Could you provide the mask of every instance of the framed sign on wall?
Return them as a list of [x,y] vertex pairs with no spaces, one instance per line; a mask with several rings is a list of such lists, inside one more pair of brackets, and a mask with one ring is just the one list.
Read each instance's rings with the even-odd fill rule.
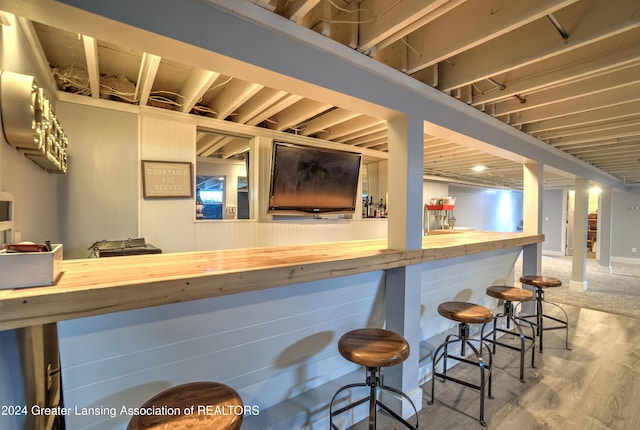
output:
[[187,162],[142,160],[142,172],[143,198],[193,198],[193,186],[192,163]]

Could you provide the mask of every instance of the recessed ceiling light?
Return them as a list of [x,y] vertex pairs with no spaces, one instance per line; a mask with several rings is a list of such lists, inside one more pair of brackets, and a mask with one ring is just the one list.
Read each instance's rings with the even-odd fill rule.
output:
[[482,172],[486,170],[488,168],[485,166],[480,165],[472,168],[473,171],[478,172]]

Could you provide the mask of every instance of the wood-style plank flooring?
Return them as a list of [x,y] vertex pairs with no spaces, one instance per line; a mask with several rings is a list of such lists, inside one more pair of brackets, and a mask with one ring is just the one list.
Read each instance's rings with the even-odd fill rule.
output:
[[[521,430],[538,429],[598,429],[635,430],[640,428],[640,319],[569,306],[564,306],[570,318],[570,351],[564,348],[564,331],[545,331],[545,349],[543,354],[536,354],[536,369],[525,367],[526,384],[518,381],[518,353],[505,348],[498,348],[494,361],[493,399],[487,399],[485,416],[489,429]],[[423,385],[423,408],[419,413],[420,429],[483,429],[477,420],[479,396],[477,391],[453,383],[436,381],[436,403],[429,405],[431,381]],[[379,417],[378,428],[386,430],[405,428],[383,416]],[[449,373],[460,376],[468,372],[460,366]],[[352,429],[367,430],[367,422],[360,422]]]

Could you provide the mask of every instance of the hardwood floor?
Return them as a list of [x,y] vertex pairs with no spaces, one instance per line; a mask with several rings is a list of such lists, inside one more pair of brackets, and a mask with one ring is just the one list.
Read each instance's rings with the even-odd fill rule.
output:
[[[525,367],[526,384],[519,381],[518,353],[499,346],[494,359],[493,399],[486,399],[485,418],[489,429],[531,430],[536,429],[596,429],[635,430],[640,426],[640,319],[569,306],[564,306],[570,318],[570,350],[564,349],[564,330],[545,331],[545,349],[543,354],[536,353],[536,369]],[[419,413],[420,429],[482,429],[478,421],[479,395],[477,391],[453,383],[436,381],[436,402],[429,406],[431,380],[423,386],[423,408]],[[404,428],[386,417],[379,417],[378,428],[386,430]],[[470,373],[459,365],[449,373],[461,377]],[[363,430],[367,428],[367,422],[360,422],[352,429]],[[478,368],[469,368],[475,377]]]

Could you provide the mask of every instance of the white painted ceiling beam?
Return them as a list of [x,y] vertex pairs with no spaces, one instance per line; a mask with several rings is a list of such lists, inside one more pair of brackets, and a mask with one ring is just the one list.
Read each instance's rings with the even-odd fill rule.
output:
[[[371,125],[366,127],[353,128],[353,124],[349,123],[347,127],[350,131],[350,132],[342,135],[338,138],[333,138],[331,139],[342,143],[364,136],[377,132],[387,130],[387,126],[385,122],[375,122]],[[330,133],[333,137],[333,128]]]
[[603,150],[606,150],[607,147],[612,147],[613,143],[609,145],[603,144],[599,147],[592,147],[588,148],[584,147],[571,151],[572,156],[585,157],[592,155],[596,155],[601,160],[607,160],[616,157],[622,157],[622,159],[627,160],[630,158],[635,158],[636,155],[640,156],[640,146],[637,140],[635,142],[627,144],[617,145],[616,149],[624,151],[624,154],[609,152],[607,154],[603,154]]
[[520,112],[512,116],[511,125],[524,124],[547,120],[555,118],[569,116],[577,113],[600,109],[607,106],[614,106],[629,102],[640,100],[640,84],[634,83],[626,86],[613,89],[609,91],[603,92],[556,103],[549,105]]
[[427,159],[450,158],[456,158],[459,156],[466,154],[478,154],[482,155],[484,154],[472,148],[467,147],[459,145],[453,143],[447,147],[442,147],[432,148],[430,147],[426,148],[424,158]]
[[352,146],[356,146],[360,148],[374,148],[379,150],[380,147],[385,146],[383,147],[388,147],[388,138],[389,137],[385,136],[384,137],[380,137],[376,139],[371,139],[366,142],[358,144],[359,145],[354,145]]
[[183,102],[180,111],[183,112],[190,112],[191,110],[202,97],[206,91],[210,88],[213,83],[221,74],[214,72],[198,68],[194,68],[189,78],[182,88],[180,92],[183,96]]
[[539,0],[534,2],[520,1],[505,2],[500,0],[473,0],[464,3],[441,17],[436,21],[430,23],[411,34],[406,42],[417,51],[409,51],[409,68],[408,73],[414,73],[429,66],[451,58],[456,55],[487,43],[516,29],[541,18],[573,3],[578,0]]
[[[500,159],[481,152],[476,150],[468,150],[453,157],[445,157],[427,158],[426,162],[429,164],[435,164],[439,166],[468,166],[470,168],[476,165],[491,162],[498,163]],[[506,160],[509,163],[519,164],[514,162]]]
[[249,150],[249,139],[235,139],[234,141],[226,145],[222,149],[222,158],[227,159],[239,154],[240,154]]
[[321,0],[297,0],[289,5],[286,13],[289,19],[297,23],[315,7],[319,4]]
[[[605,130],[597,132],[593,132],[587,135],[573,136],[549,139],[548,143],[552,145],[559,144],[567,145],[572,144],[574,145],[612,138],[610,130]],[[619,127],[618,131],[615,136],[619,139],[626,137],[635,137],[640,135],[640,124],[632,124],[625,126]]]
[[569,81],[604,72],[640,61],[640,27],[573,50],[563,55],[543,59],[511,71],[505,75],[496,77],[496,80],[505,85],[504,91],[495,87],[490,91],[473,95],[472,105],[477,106],[486,103],[496,102],[516,95],[559,85]]
[[343,143],[354,146],[370,147],[385,142],[381,142],[381,139],[384,140],[388,139],[388,134],[386,130],[382,130],[377,132],[368,134],[364,136],[346,141]]
[[623,144],[631,143],[636,144],[639,140],[637,136],[631,136],[624,138],[607,138],[600,140],[596,140],[592,142],[584,142],[575,144],[573,143],[554,143],[553,146],[559,148],[563,148],[567,150],[570,150],[578,148],[598,148],[609,145],[614,146],[620,144],[625,145]]
[[[634,0],[612,0],[605,2],[597,0],[583,0],[555,13],[566,28],[572,28],[569,39],[563,40],[546,19],[540,19],[453,57],[449,61],[440,63],[438,88],[445,91],[504,73],[551,56],[563,54],[569,51],[624,31],[636,28],[640,23],[640,18],[636,12],[637,4]],[[528,49],[521,49],[524,45]]]
[[247,121],[246,125],[255,125],[259,124],[275,115],[279,112],[294,104],[303,99],[301,96],[296,95],[292,94],[289,94],[279,100],[274,104],[267,109],[262,112],[254,117],[249,121]]
[[134,99],[139,101],[139,105],[143,106],[147,105],[156,75],[161,61],[161,57],[151,54],[145,52],[143,55],[136,84],[135,95]]
[[550,88],[529,94],[523,94],[517,98],[514,97],[506,101],[496,103],[494,115],[499,116],[523,111],[556,103],[590,95],[630,85],[630,84],[640,82],[640,64],[634,66],[615,70],[610,73],[600,75],[572,82],[559,87]]
[[23,31],[31,49],[34,53],[36,66],[42,77],[39,81],[40,86],[47,89],[47,93],[54,97],[57,97],[57,86],[53,78],[49,64],[37,34],[31,22],[23,17],[15,17]]
[[206,151],[211,148],[223,139],[223,135],[212,133],[198,133],[198,137],[196,143],[196,155],[201,156]]
[[453,9],[459,6],[467,0],[450,0],[427,14],[410,23],[408,22],[396,32],[381,40],[369,49],[371,49],[376,52],[384,51],[385,48],[391,45],[428,24]]
[[235,110],[263,88],[265,86],[255,83],[251,83],[237,79],[233,79],[230,83],[226,84],[220,92],[209,105],[212,110],[216,112],[215,118],[223,120],[233,113]]
[[284,98],[288,93],[284,91],[271,89],[265,87],[249,100],[237,108],[236,115],[232,116],[231,120],[238,123],[244,124],[256,117],[262,112],[263,112],[268,108]]
[[337,141],[356,132],[359,132],[363,130],[367,130],[373,127],[383,126],[386,130],[386,126],[383,121],[362,115],[349,121],[332,127],[327,131],[321,133],[322,137],[328,139]]
[[277,5],[276,4],[276,0],[252,0],[252,2],[259,6],[271,11],[275,11]]
[[220,135],[210,143],[207,148],[197,155],[204,157],[208,157],[215,153],[219,152],[223,148],[228,144],[232,142],[236,138],[232,136],[228,136]]
[[97,42],[95,38],[86,35],[82,35],[82,39],[90,86],[91,92],[91,97],[96,99],[100,98],[100,78],[97,48]]
[[303,122],[307,119],[323,112],[331,108],[333,105],[317,102],[313,100],[304,99],[283,110],[271,118],[275,123],[272,128],[281,131],[294,127]]
[[[401,1],[392,2],[388,0],[369,0],[359,4],[364,9],[360,15],[360,41],[358,49],[367,52],[372,50],[376,45],[385,40],[390,38],[405,28],[409,27],[414,23],[432,12],[441,6],[447,3],[447,0]],[[399,36],[394,39],[397,40],[403,36]]]
[[627,118],[633,118],[640,123],[640,102],[634,101],[627,103],[608,107],[579,114],[547,121],[523,125],[523,131],[541,139],[545,139],[545,137],[556,132],[561,135],[564,130],[570,130],[577,127],[581,128],[587,126],[604,122],[612,122]]
[[361,115],[360,113],[352,112],[339,108],[336,109],[310,121],[304,125],[304,129],[299,132],[303,135],[308,136],[316,133],[322,130],[326,130],[332,127],[355,118]]
[[635,117],[628,119],[616,120],[599,122],[593,125],[584,125],[579,127],[562,129],[562,131],[548,132],[538,137],[545,140],[561,137],[565,137],[583,135],[587,135],[591,133],[609,130],[613,136],[617,135],[619,127],[624,127],[629,125],[640,124],[640,117],[636,111]]

